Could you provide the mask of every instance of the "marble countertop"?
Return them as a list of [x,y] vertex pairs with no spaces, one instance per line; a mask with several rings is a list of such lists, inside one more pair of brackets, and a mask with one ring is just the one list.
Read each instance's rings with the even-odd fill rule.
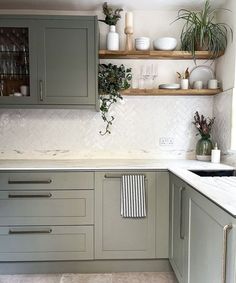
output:
[[52,159],[48,160],[0,160],[0,170],[67,170],[81,170],[85,171],[102,170],[161,170],[167,170],[171,168],[177,168],[197,170],[222,170],[233,169],[232,167],[227,165],[221,164],[214,164],[210,162],[203,162],[195,160],[176,160],[141,159],[83,159],[77,160],[73,159],[67,160],[55,160]]
[[234,168],[230,166],[222,164],[215,164],[208,162],[204,162],[193,160],[156,160],[146,159],[148,160],[140,159],[115,159],[117,160],[108,159],[104,160],[100,159],[81,159],[79,160],[0,160],[0,171],[17,170],[17,171],[24,170],[74,170],[85,171],[118,170],[168,170],[176,175],[221,207],[233,216],[236,217],[236,177],[200,177],[188,170],[229,170]]

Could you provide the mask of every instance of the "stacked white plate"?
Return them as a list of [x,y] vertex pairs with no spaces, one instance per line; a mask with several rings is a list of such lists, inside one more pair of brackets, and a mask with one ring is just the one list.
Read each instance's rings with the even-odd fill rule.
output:
[[150,38],[146,37],[139,37],[135,39],[135,46],[136,50],[149,50],[150,46]]
[[159,87],[159,89],[174,89],[172,90],[180,89],[180,84],[160,84]]

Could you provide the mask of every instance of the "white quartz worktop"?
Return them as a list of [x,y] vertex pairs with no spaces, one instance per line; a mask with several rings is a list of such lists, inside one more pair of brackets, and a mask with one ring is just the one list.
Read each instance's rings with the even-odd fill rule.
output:
[[177,160],[139,159],[81,159],[79,160],[72,159],[68,160],[0,160],[0,170],[87,170],[85,171],[94,170],[119,170],[123,169],[128,170],[167,170],[171,168],[193,169],[200,170],[221,170],[233,169],[232,167],[227,165],[221,164],[215,164],[208,162],[202,162],[194,160]]
[[236,217],[236,177],[200,177],[187,170],[229,170],[234,168],[230,166],[222,164],[215,164],[208,162],[202,162],[194,160],[161,160],[125,159],[127,160],[119,159],[114,160],[110,159],[88,159],[90,160],[82,159],[78,160],[0,160],[0,171],[17,170],[81,170],[85,171],[104,170],[168,170],[178,176],[201,193],[207,197],[235,217]]

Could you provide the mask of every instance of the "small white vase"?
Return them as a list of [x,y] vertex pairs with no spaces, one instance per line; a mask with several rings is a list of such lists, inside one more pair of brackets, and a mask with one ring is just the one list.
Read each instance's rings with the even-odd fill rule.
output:
[[187,79],[181,79],[180,83],[181,89],[188,89],[189,87],[189,80]]
[[119,35],[116,31],[116,27],[115,25],[111,25],[110,27],[109,25],[109,31],[107,35],[107,50],[109,50],[114,51],[119,50]]

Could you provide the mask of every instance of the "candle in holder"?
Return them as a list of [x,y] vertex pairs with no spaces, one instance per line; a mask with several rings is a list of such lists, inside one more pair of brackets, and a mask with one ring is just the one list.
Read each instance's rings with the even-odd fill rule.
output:
[[131,12],[127,12],[125,16],[125,29],[124,31],[126,35],[126,41],[125,50],[129,51],[133,49],[132,35],[133,33],[133,13]]
[[133,13],[131,12],[127,12],[125,16],[125,27],[128,28],[133,29]]

